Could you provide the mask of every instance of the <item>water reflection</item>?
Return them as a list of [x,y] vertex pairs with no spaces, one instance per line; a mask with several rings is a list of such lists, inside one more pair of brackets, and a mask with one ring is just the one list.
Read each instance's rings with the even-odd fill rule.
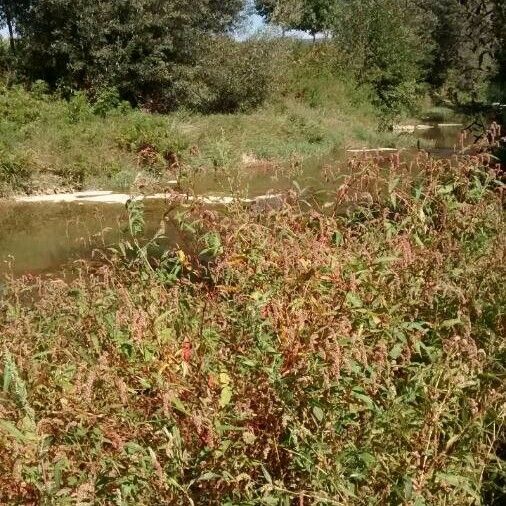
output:
[[[66,263],[83,258],[91,258],[93,251],[97,249],[104,249],[117,243],[120,238],[126,234],[128,220],[125,207],[120,205],[105,205],[74,203],[44,203],[30,204],[3,202],[0,206],[0,273],[12,273],[13,275],[48,272]],[[161,204],[155,203],[146,206],[145,214],[147,233],[156,232],[162,212]]]

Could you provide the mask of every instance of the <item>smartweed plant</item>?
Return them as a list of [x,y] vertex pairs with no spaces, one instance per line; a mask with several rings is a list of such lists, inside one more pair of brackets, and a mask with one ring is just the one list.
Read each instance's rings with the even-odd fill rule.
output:
[[[369,161],[345,179],[334,194],[332,207],[309,209],[291,197],[278,209],[259,212],[235,204],[223,213],[196,207],[180,215],[181,224],[197,242],[180,240],[165,257],[178,260],[178,272],[167,281],[167,265],[151,261],[141,243],[131,240],[139,261],[127,262],[118,254],[96,271],[83,267],[72,281],[9,280],[0,304],[0,341],[3,387],[0,397],[0,502],[4,504],[195,504],[338,505],[404,504],[408,505],[499,504],[504,498],[505,336],[505,233],[501,182],[479,156],[439,162],[426,157],[418,159],[416,171],[403,166],[382,168]],[[138,203],[130,205],[130,231],[135,238],[142,229]],[[29,304],[26,295],[36,285],[38,297]]]

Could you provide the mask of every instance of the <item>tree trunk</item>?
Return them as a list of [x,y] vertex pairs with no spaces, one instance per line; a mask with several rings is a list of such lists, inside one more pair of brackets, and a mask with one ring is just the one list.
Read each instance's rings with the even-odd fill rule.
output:
[[4,15],[6,24],[8,29],[9,37],[10,48],[13,53],[15,49],[14,26],[13,17],[11,9],[12,6],[9,1],[3,0],[1,2],[2,6],[2,10]]
[[10,13],[6,13],[6,23],[8,28],[9,36],[10,48],[13,53],[15,50],[15,43],[13,25],[12,20],[10,16]]

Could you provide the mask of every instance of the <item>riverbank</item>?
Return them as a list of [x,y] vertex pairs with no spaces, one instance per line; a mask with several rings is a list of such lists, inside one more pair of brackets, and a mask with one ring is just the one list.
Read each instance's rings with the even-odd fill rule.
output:
[[4,379],[0,417],[0,444],[4,450],[0,468],[0,503],[73,502],[90,503],[281,504],[290,502],[361,505],[365,497],[379,504],[395,501],[432,504],[492,503],[502,491],[499,446],[504,439],[504,389],[505,223],[498,183],[476,157],[453,162],[425,159],[415,179],[404,164],[389,171],[369,163],[357,167],[334,197],[334,210],[349,206],[348,215],[316,208],[304,213],[295,199],[284,202],[278,211],[261,213],[233,204],[223,212],[192,206],[180,215],[167,215],[180,234],[177,245],[157,260],[148,258],[146,245],[139,239],[144,220],[141,208],[130,207],[130,235],[99,264],[82,263],[70,281],[26,277],[8,281],[0,302],[0,353]]
[[110,190],[130,193],[147,188],[156,192],[162,191],[175,178],[183,185],[190,184],[195,176],[204,173],[220,176],[224,182],[242,172],[264,172],[316,163],[322,159],[333,159],[346,149],[380,146],[391,147],[399,143],[399,135],[392,133],[379,133],[377,113],[364,92],[338,81],[325,85],[326,99],[318,104],[313,103],[305,92],[293,89],[254,112],[203,116],[182,112],[166,115],[152,114],[130,108],[127,104],[120,104],[98,114],[81,93],[67,101],[41,93],[27,91],[21,88],[0,88],[0,196],[91,190]]
[[[385,167],[396,167],[405,163],[410,164],[415,170],[418,163],[425,160],[427,154],[414,149],[401,150],[385,149],[352,150],[339,154],[346,157],[338,162],[333,157],[312,166],[279,168],[268,170],[243,170],[232,179],[230,171],[228,180],[203,174],[186,181],[187,189],[176,180],[168,181],[163,193],[149,193],[150,187],[132,194],[104,191],[92,191],[18,196],[0,200],[0,277],[4,275],[20,276],[26,274],[58,275],[62,268],[68,273],[68,266],[80,259],[88,259],[99,256],[110,247],[115,247],[128,228],[126,204],[132,201],[143,202],[149,233],[155,233],[167,208],[177,206],[183,208],[197,204],[214,211],[232,204],[251,207],[255,211],[264,213],[274,209],[279,209],[284,196],[298,197],[306,201],[306,205],[316,205],[328,210],[333,209],[333,199],[349,173],[353,173],[359,165],[365,163],[380,163]],[[441,128],[435,126],[420,131],[414,136],[408,133],[403,140],[431,146],[430,151],[435,158],[455,158],[460,152],[459,142],[460,128]]]
[[188,195],[170,192],[164,193],[132,196],[132,195],[117,193],[110,191],[90,191],[88,192],[80,192],[30,196],[15,197],[12,201],[20,203],[83,203],[110,204],[118,204],[125,205],[132,201],[146,201],[153,200],[164,201],[169,204],[175,202],[187,203],[196,202],[206,205],[223,205],[235,203],[246,204],[253,204],[281,199],[281,195],[272,193],[253,197],[244,197],[229,195]]
[[36,197],[46,201],[66,199],[74,193],[101,193],[158,195],[170,192],[206,196],[238,194],[248,198],[289,189],[296,178],[299,183],[319,186],[328,167],[344,166],[355,156],[385,156],[403,149],[438,149],[447,157],[458,145],[459,123],[438,123],[442,117],[451,118],[449,109],[441,116],[426,116],[433,124],[396,125],[391,132],[379,132],[376,111],[365,101],[355,108],[353,94],[343,85],[338,85],[335,100],[317,108],[311,107],[301,98],[285,97],[283,103],[271,103],[256,112],[245,114],[202,116],[184,113],[165,115],[149,114],[122,104],[103,115],[94,114],[91,106],[81,94],[67,101],[17,88],[0,90],[0,105],[5,113],[0,125],[0,198]]

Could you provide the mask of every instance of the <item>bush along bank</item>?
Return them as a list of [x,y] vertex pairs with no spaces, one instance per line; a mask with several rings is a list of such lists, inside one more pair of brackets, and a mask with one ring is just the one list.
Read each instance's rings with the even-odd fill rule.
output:
[[168,114],[153,114],[134,108],[114,95],[105,93],[92,104],[83,92],[76,92],[67,99],[47,94],[43,84],[28,91],[21,87],[0,87],[0,197],[16,194],[58,193],[70,190],[93,189],[135,191],[142,185],[155,191],[167,188],[167,181],[177,179],[183,184],[206,170],[226,182],[230,176],[252,173],[251,159],[255,165],[273,168],[333,157],[347,146],[371,146],[392,145],[400,139],[390,132],[378,132],[376,111],[369,101],[366,91],[327,76],[302,79],[297,75],[276,98],[255,111],[206,115],[181,111]]
[[142,228],[142,212],[136,204],[130,210],[131,237],[99,269],[84,265],[71,282],[25,278],[9,281],[0,304],[1,373],[3,377],[0,408],[0,502],[11,504],[293,504],[493,504],[504,492],[504,465],[499,451],[504,442],[504,382],[505,234],[500,185],[476,157],[454,163],[421,159],[416,177],[401,168],[391,173],[367,163],[344,181],[335,197],[335,209],[349,209],[345,214],[315,209],[304,213],[295,199],[276,211],[235,208],[223,215],[197,208],[171,217],[181,228],[180,246],[155,261],[148,257],[148,248],[134,239]]

